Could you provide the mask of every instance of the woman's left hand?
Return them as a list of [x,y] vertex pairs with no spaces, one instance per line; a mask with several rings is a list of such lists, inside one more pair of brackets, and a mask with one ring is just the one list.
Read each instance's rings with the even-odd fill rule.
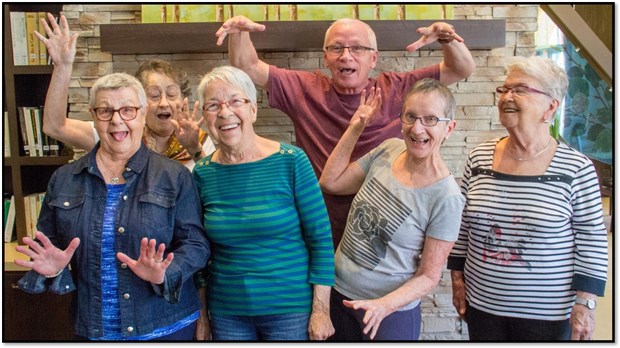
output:
[[356,112],[352,117],[350,121],[350,127],[359,131],[360,132],[372,121],[374,117],[380,109],[382,104],[381,95],[381,88],[372,87],[367,97],[365,89],[361,93],[361,97],[360,104]]
[[155,248],[156,242],[155,238],[150,240],[146,237],[141,240],[139,259],[134,260],[122,252],[117,252],[117,257],[121,262],[126,263],[131,270],[139,277],[144,280],[156,284],[161,284],[164,282],[166,269],[168,268],[174,257],[174,253],[169,253],[165,259],[163,257],[165,249],[165,244],[161,243],[157,249]]
[[189,114],[188,99],[184,98],[182,105],[178,106],[171,121],[175,128],[175,134],[179,142],[191,155],[201,150],[201,146],[199,137],[200,133],[200,126],[204,123],[204,119],[199,114],[199,102],[196,100],[191,117]]
[[570,318],[571,334],[571,340],[591,340],[594,331],[595,323],[594,311],[593,311],[582,305],[575,304],[572,309]]
[[381,299],[376,299],[374,300],[356,300],[352,301],[344,300],[343,303],[345,306],[356,310],[361,309],[365,311],[365,314],[363,318],[363,322],[365,326],[363,330],[364,335],[370,333],[370,339],[374,339],[375,336],[383,319],[392,313]]
[[329,313],[322,311],[317,311],[313,310],[310,317],[309,332],[310,340],[325,340],[334,334],[335,330],[332,324]]

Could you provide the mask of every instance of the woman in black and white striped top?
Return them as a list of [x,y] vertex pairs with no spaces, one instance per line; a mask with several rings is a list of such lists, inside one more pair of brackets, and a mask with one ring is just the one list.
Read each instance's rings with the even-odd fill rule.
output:
[[465,168],[461,189],[466,198],[459,238],[450,256],[448,266],[451,270],[453,285],[453,302],[458,312],[468,323],[470,340],[517,341],[564,340],[590,340],[593,334],[596,297],[603,295],[607,272],[607,235],[603,220],[598,180],[592,163],[587,157],[550,136],[549,126],[566,92],[568,83],[566,73],[550,60],[538,57],[518,59],[507,66],[507,77],[503,85],[497,88],[500,120],[510,135],[483,143],[471,152]]

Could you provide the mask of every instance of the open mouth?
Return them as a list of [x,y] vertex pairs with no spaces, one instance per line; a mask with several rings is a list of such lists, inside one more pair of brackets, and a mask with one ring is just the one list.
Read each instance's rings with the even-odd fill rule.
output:
[[431,139],[423,139],[409,138],[416,144],[423,145],[427,144],[430,140]]
[[158,112],[157,117],[162,120],[166,120],[170,118],[172,115],[173,114],[166,112],[162,112],[164,113],[159,113]]
[[355,69],[347,68],[342,68],[340,69],[339,70],[340,74],[345,75],[350,75],[356,72],[356,70]]
[[231,123],[233,124],[229,124],[221,126],[218,128],[222,131],[229,131],[237,128],[241,125],[238,123]]
[[116,141],[120,142],[122,141],[128,136],[129,132],[128,131],[124,131],[122,132],[111,132],[110,134]]

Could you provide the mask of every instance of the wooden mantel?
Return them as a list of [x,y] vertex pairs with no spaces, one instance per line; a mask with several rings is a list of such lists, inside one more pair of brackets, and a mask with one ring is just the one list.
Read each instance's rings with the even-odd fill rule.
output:
[[[203,23],[130,24],[100,25],[102,51],[114,54],[150,54],[227,52],[227,43],[217,47],[215,33],[222,24],[217,22]],[[333,21],[277,21],[265,23],[266,31],[252,33],[252,39],[257,51],[269,52],[306,51],[322,51],[325,31]],[[472,50],[492,49],[505,46],[505,37],[506,27],[505,20],[443,20],[453,25],[459,35],[463,37],[468,48]],[[427,26],[439,20],[365,20],[375,30],[379,51],[401,51],[421,36],[415,32],[418,28]],[[434,43],[427,48],[438,49],[440,44]]]

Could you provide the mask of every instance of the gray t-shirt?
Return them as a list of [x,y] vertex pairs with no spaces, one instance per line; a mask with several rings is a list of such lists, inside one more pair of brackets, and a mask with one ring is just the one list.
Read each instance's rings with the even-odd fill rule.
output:
[[[336,289],[344,295],[355,300],[379,298],[397,289],[415,275],[426,236],[445,241],[455,241],[458,236],[464,199],[452,175],[442,179],[432,185],[421,188],[412,188],[404,186],[392,174],[392,163],[406,148],[403,140],[394,138],[386,141],[357,161],[366,173],[365,181],[354,199],[350,210],[344,235],[335,255],[336,273]],[[400,309],[405,310],[413,308],[419,303],[419,298]]]

